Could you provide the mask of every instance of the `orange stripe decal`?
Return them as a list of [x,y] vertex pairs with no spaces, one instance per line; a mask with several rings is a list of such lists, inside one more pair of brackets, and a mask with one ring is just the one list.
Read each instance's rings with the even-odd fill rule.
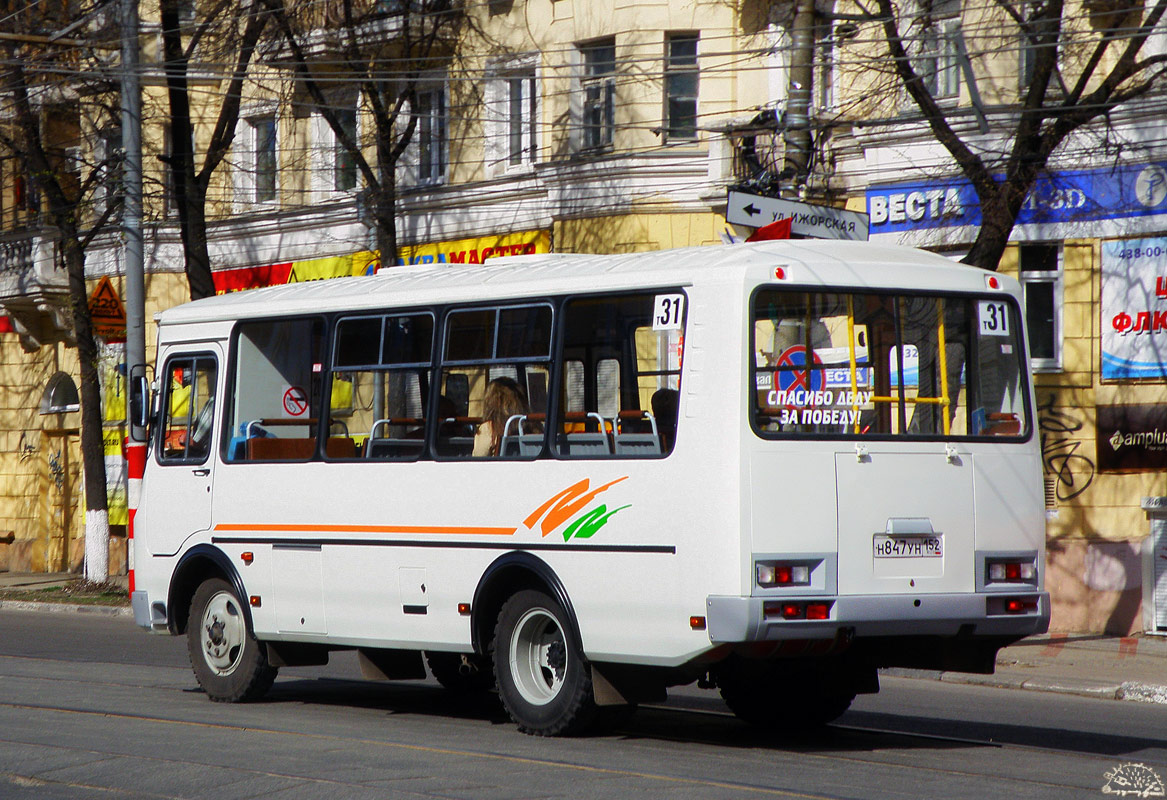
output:
[[216,532],[268,532],[291,533],[357,533],[439,535],[481,535],[504,536],[514,535],[516,528],[510,527],[440,526],[385,525],[305,524],[266,524],[222,523],[215,526]]

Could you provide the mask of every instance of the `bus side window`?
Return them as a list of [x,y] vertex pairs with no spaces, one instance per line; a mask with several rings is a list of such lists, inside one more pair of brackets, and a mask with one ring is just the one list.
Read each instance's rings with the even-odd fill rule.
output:
[[316,433],[320,414],[324,326],[320,320],[310,318],[246,323],[239,326],[236,338],[233,371],[233,391],[227,415],[224,460],[229,461],[303,461],[314,457],[317,449]]
[[576,297],[565,305],[563,391],[554,432],[555,453],[563,458],[658,457],[672,452],[676,428],[676,404],[680,381],[684,295],[677,290],[629,295]]
[[449,458],[528,459],[540,457],[544,448],[553,315],[551,306],[542,303],[531,305],[454,310],[447,315],[439,387],[440,418],[437,423],[436,455]]
[[163,463],[195,464],[204,462],[209,454],[214,419],[217,366],[213,356],[204,355],[174,359],[166,365],[164,373],[168,378],[162,408],[163,414],[159,441],[158,462]]
[[425,411],[430,381],[434,320],[430,312],[404,315],[356,317],[338,321],[331,363],[328,420],[329,439],[325,451],[325,458],[406,461],[419,459],[424,451],[426,424]]

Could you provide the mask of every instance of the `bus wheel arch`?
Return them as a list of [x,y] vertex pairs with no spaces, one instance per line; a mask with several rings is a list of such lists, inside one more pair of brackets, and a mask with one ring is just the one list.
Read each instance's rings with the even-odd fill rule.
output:
[[546,562],[526,551],[511,551],[500,556],[487,567],[479,581],[473,597],[471,623],[472,645],[476,654],[487,657],[494,638],[495,627],[503,606],[512,595],[527,589],[541,591],[556,600],[565,611],[572,635],[582,644],[577,618],[565,588],[556,573]]
[[[168,592],[168,625],[171,633],[177,635],[185,634],[193,598],[200,586],[209,579],[218,578],[227,581],[233,588],[238,598],[247,598],[241,579],[227,555],[217,548],[206,544],[199,544],[183,554],[175,568]],[[252,624],[249,607],[244,603],[243,610],[248,630]]]

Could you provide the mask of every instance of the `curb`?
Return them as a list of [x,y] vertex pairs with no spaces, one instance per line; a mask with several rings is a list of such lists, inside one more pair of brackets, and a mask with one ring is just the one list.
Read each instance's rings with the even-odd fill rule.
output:
[[45,612],[52,613],[76,613],[115,617],[133,617],[132,608],[119,606],[81,605],[61,603],[51,603],[31,601],[0,600],[0,610]]
[[880,674],[892,677],[929,680],[955,684],[982,686],[993,688],[1028,690],[1106,699],[1161,704],[1167,704],[1167,685],[1149,684],[1132,681],[1118,683],[1069,678],[1039,677],[1022,676],[1000,673],[990,675],[902,668],[886,668],[880,670]]

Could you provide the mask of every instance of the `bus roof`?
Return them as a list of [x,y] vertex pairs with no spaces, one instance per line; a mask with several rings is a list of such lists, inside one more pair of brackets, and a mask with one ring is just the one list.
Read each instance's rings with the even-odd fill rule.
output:
[[[590,291],[731,281],[762,283],[772,280],[774,267],[785,266],[787,284],[796,285],[976,291],[985,290],[985,272],[918,249],[881,244],[819,240],[785,240],[723,246],[711,246],[612,255],[548,254],[495,258],[484,264],[433,264],[385,269],[375,275],[282,285],[225,294],[177,306],[154,315],[160,325],[230,320],[296,314],[531,297]],[[1001,276],[1002,285],[1015,290],[1014,280]]]

